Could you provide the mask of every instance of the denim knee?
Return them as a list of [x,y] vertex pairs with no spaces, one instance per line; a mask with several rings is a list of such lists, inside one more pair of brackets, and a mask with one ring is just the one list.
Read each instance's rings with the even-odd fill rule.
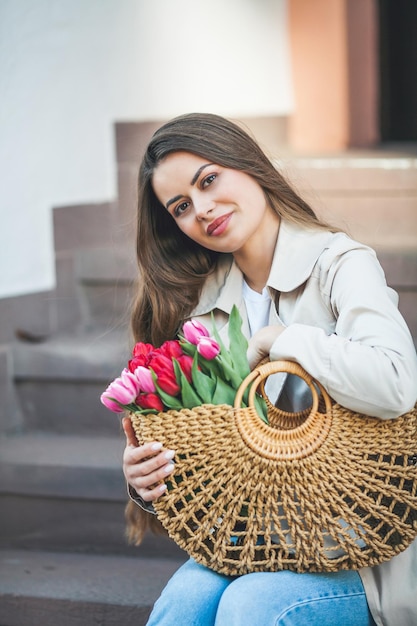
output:
[[361,581],[357,572],[340,572],[328,575],[314,574],[298,574],[291,572],[278,572],[271,574],[249,574],[233,581],[225,590],[220,601],[215,622],[215,626],[253,626],[258,624],[264,626],[298,626],[306,624],[310,626],[371,626],[373,621],[370,615]]
[[189,626],[213,626],[214,624],[219,601],[225,589],[233,579],[220,575],[190,559],[183,565],[179,569],[168,582],[155,604],[146,626],[177,626],[181,624]]

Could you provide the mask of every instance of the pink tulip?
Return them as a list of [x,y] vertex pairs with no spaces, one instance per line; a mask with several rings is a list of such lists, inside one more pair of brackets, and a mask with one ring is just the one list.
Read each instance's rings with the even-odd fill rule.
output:
[[124,409],[117,404],[126,405],[130,404],[134,401],[140,390],[139,383],[133,374],[125,368],[122,372],[120,377],[115,379],[107,388],[100,398],[102,403],[111,410],[115,412],[122,412]]
[[155,385],[150,370],[143,366],[140,366],[135,369],[134,374],[139,384],[139,388],[141,392],[151,393],[155,391]]
[[107,395],[108,391],[107,390],[101,395],[100,399],[103,405],[108,409],[114,412],[119,413],[123,412],[124,408],[119,405],[115,402],[109,397]]
[[209,333],[203,324],[196,320],[191,320],[184,323],[183,328],[183,333],[186,340],[192,344],[197,345],[202,337],[209,337]]
[[130,372],[127,368],[124,368],[121,374],[120,378],[122,387],[126,390],[125,392],[125,396],[127,400],[126,404],[132,402],[138,394],[140,390],[139,382],[134,374]]
[[214,359],[220,352],[220,347],[218,343],[213,339],[209,337],[201,337],[197,345],[197,350],[202,357],[208,360]]

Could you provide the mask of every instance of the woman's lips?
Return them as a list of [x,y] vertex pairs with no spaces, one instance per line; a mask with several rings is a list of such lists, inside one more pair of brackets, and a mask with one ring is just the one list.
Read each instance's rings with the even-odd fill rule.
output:
[[232,213],[229,213],[218,218],[209,224],[207,228],[207,234],[210,236],[219,236],[225,231],[232,216]]

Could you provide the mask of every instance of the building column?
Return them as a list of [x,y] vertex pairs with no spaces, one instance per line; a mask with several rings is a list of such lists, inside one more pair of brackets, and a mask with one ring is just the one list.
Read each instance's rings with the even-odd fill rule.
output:
[[305,152],[323,152],[344,150],[349,147],[373,146],[379,139],[378,100],[378,17],[376,0],[288,0],[290,45],[295,104],[293,113],[289,118],[288,136],[290,145],[295,150]]

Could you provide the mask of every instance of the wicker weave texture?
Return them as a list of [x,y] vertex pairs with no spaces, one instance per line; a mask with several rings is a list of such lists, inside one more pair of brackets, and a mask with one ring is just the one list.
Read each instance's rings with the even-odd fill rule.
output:
[[[375,565],[391,558],[406,548],[417,534],[417,411],[413,411],[395,420],[385,421],[353,413],[334,403],[323,412],[316,406],[301,423],[298,416],[292,429],[264,425],[253,407],[239,409],[226,405],[214,406],[210,405],[146,416],[132,415],[132,421],[139,441],[161,440],[166,447],[176,450],[175,469],[167,481],[168,490],[154,505],[161,523],[175,542],[197,561],[220,573],[231,575],[260,571],[334,571]],[[304,434],[308,445],[299,450]],[[277,445],[282,438],[285,445]]]

